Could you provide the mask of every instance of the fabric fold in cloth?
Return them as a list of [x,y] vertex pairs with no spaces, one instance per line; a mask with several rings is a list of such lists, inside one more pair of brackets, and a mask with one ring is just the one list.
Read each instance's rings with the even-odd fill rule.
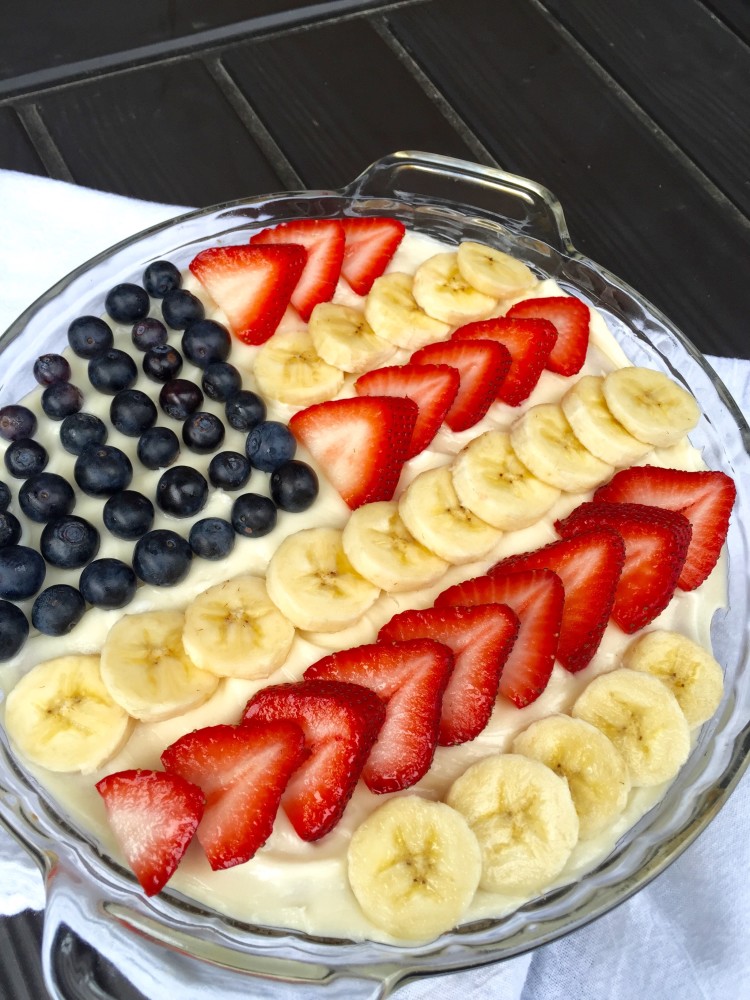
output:
[[[743,874],[750,869],[750,838],[746,837],[750,811],[750,777],[745,776],[725,807],[698,840],[659,878],[618,908],[589,925],[532,953],[499,964],[409,984],[397,994],[407,1000],[447,1000],[460,996],[465,1000],[494,997],[500,1000],[634,1000],[679,996],[681,1000],[701,1000],[750,997],[750,884]],[[140,202],[47,179],[0,170],[0,201],[4,233],[0,246],[0,331],[49,287],[88,258],[140,230],[189,210],[181,207]],[[12,914],[27,908],[42,909],[45,901],[40,875],[19,846],[0,827],[0,914]],[[708,358],[744,412],[750,411],[750,361]],[[160,995],[164,972],[122,968],[146,996]],[[288,996],[301,996],[290,986]]]

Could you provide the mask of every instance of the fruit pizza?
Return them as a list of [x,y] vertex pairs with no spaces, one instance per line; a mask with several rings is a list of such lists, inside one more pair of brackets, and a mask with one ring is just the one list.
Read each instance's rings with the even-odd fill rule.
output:
[[101,316],[79,316],[68,326],[66,351],[37,358],[35,393],[0,410],[6,481],[0,484],[0,648],[5,730],[21,759],[73,820],[96,835],[108,855],[125,860],[149,897],[169,886],[235,919],[322,935],[400,943],[431,940],[464,922],[501,915],[592,868],[660,797],[687,759],[695,733],[715,712],[723,695],[723,671],[709,651],[710,618],[725,599],[724,543],[736,492],[729,476],[706,467],[686,437],[702,417],[694,397],[661,371],[631,365],[596,311],[504,251],[472,241],[449,247],[383,216],[288,222],[197,253],[185,271],[164,260],[108,292]]

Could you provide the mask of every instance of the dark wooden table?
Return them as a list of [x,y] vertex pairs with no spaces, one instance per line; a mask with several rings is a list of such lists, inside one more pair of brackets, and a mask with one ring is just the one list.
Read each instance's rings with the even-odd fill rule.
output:
[[[117,4],[91,0],[5,2],[0,31],[0,165],[140,198],[199,206],[289,188],[342,186],[374,160],[397,149],[421,149],[501,166],[547,185],[562,200],[575,246],[634,285],[667,313],[705,353],[750,358],[750,272],[750,6],[746,0],[369,0],[178,0],[132,0]],[[0,922],[0,998],[44,1000],[37,962],[42,916],[27,914]],[[93,964],[91,976],[126,1000],[135,995],[108,970]]]

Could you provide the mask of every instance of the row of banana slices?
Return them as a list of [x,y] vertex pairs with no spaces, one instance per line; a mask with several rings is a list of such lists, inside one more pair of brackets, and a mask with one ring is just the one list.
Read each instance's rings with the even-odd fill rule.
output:
[[642,636],[627,648],[621,666],[592,680],[575,702],[570,715],[552,715],[538,720],[514,737],[509,752],[490,756],[470,766],[452,785],[442,803],[412,794],[392,798],[372,813],[353,834],[348,853],[348,876],[356,898],[369,920],[396,938],[417,940],[433,938],[459,924],[478,889],[501,894],[515,903],[544,891],[560,876],[579,840],[590,840],[614,824],[626,808],[632,787],[654,787],[673,778],[686,760],[690,749],[690,730],[712,716],[722,697],[723,678],[720,666],[705,650],[677,632],[655,631]]

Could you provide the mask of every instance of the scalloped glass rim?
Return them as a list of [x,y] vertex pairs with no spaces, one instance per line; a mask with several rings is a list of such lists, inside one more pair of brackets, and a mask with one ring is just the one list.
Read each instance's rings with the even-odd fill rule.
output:
[[[551,941],[606,912],[635,893],[679,856],[716,814],[748,764],[750,749],[750,614],[746,567],[750,564],[750,513],[743,485],[748,481],[750,430],[735,403],[703,357],[659,311],[612,274],[576,252],[569,240],[560,204],[545,188],[505,172],[429,154],[400,152],[377,162],[343,190],[287,193],[198,210],[138,234],[85,263],[46,292],[0,338],[4,360],[0,404],[17,400],[34,382],[18,372],[19,345],[33,337],[35,354],[58,346],[74,316],[102,310],[105,292],[118,281],[137,279],[148,262],[165,256],[183,266],[203,247],[237,239],[237,234],[298,217],[380,214],[395,215],[412,228],[452,243],[468,238],[487,241],[518,256],[600,310],[633,363],[661,368],[694,392],[704,415],[692,438],[711,468],[723,468],[741,485],[729,537],[729,605],[713,619],[714,649],[727,674],[726,692],[719,711],[702,730],[690,758],[662,801],[623,837],[607,860],[581,880],[533,901],[504,918],[465,926],[423,947],[399,948],[367,942],[331,941],[289,931],[249,927],[196,904],[170,890],[146,901],[130,875],[100,853],[95,841],[69,823],[12,756],[3,731],[0,746],[0,821],[24,846],[46,874],[63,864],[81,876],[102,925],[115,921],[150,940],[236,972],[264,975],[282,982],[320,983],[330,989],[352,979],[370,982],[377,995],[385,995],[406,979],[499,961]],[[437,193],[413,190],[415,177],[428,188],[437,178]],[[500,211],[485,207],[500,191]],[[401,191],[405,171],[412,190]]]

